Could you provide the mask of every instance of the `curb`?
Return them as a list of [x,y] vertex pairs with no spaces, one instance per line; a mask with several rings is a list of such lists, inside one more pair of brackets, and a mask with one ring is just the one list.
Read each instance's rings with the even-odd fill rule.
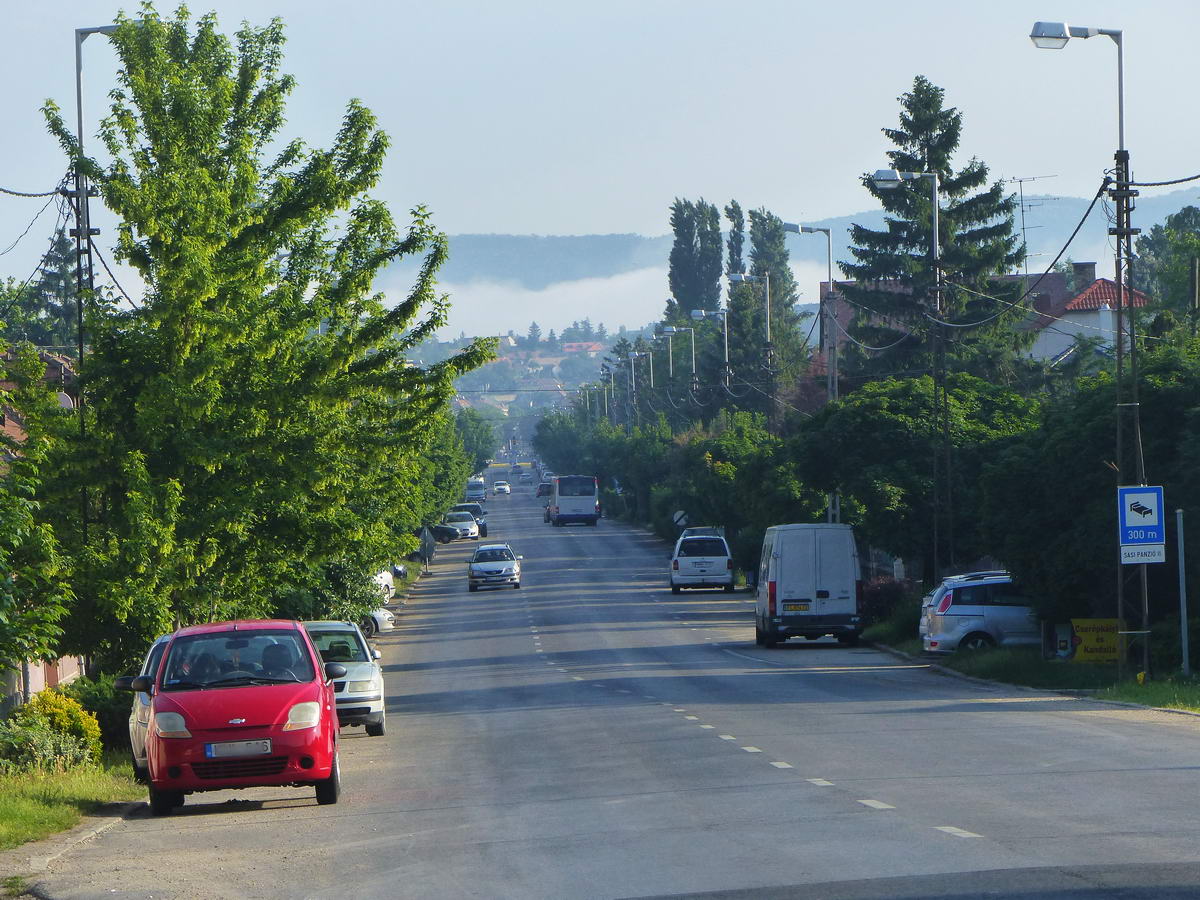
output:
[[[1167,713],[1194,718],[1200,718],[1200,712],[1166,707],[1155,707],[1132,702],[1103,699],[1090,696],[1091,690],[1052,689],[1036,688],[966,675],[951,668],[929,662],[928,669],[940,674],[972,683],[1028,693],[1064,696],[1116,708],[1135,709]],[[898,658],[910,661],[921,662],[926,661],[921,657],[917,657],[881,643],[870,642],[871,646]]]
[[93,815],[85,816],[82,822],[69,830],[43,839],[23,848],[13,848],[12,854],[23,853],[27,862],[27,873],[45,873],[55,861],[80,845],[91,840],[127,819],[134,810],[144,806],[142,800],[129,802],[107,805],[100,810],[109,814],[100,819]]

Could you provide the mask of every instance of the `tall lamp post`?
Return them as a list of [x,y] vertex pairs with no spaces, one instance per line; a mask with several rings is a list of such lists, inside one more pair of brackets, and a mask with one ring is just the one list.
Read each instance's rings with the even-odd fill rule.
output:
[[724,348],[724,366],[722,374],[722,383],[728,388],[731,372],[729,362],[728,328],[727,311],[723,309],[713,311],[693,309],[689,312],[693,319],[698,321],[709,318],[720,318],[723,326]]
[[762,275],[754,275],[746,273],[732,273],[727,276],[731,283],[763,283],[765,287],[765,367],[768,374],[769,384],[768,398],[770,403],[768,414],[768,422],[774,421],[776,417],[776,387],[773,348],[771,337],[771,316],[770,285],[769,272]]
[[696,366],[694,329],[690,327],[663,326],[662,333],[668,336],[669,342],[673,335],[678,333],[687,332],[691,339],[691,370],[692,388],[696,388]]
[[[1125,145],[1124,112],[1123,37],[1122,30],[1075,26],[1062,22],[1035,22],[1029,38],[1040,49],[1063,49],[1072,38],[1086,39],[1101,35],[1109,37],[1117,47],[1117,102],[1118,148],[1115,154],[1115,183],[1109,193],[1115,202],[1116,212],[1115,226],[1108,233],[1116,238],[1115,277],[1117,295],[1115,339],[1116,353],[1116,463],[1118,485],[1125,484],[1123,420],[1127,407],[1132,414],[1134,452],[1137,483],[1145,485],[1146,479],[1140,424],[1137,345],[1132,287],[1133,237],[1141,231],[1131,225],[1132,201],[1139,191],[1131,189],[1130,157]],[[1142,637],[1142,671],[1150,672],[1148,592],[1146,564],[1139,564],[1141,589]],[[1125,400],[1123,364],[1124,348],[1124,308],[1127,303],[1128,309],[1130,372],[1130,400]],[[1124,588],[1123,563],[1118,561],[1117,602],[1118,622],[1124,618]],[[1119,657],[1123,666],[1124,653]]]
[[[939,204],[939,181],[937,172],[903,172],[892,169],[880,169],[870,178],[876,188],[882,190],[896,190],[904,183],[928,179],[931,192],[931,243],[930,252],[933,275],[933,306],[937,320],[942,318],[940,259]],[[934,323],[935,344],[934,393],[935,424],[939,418],[943,441],[947,532],[951,563],[954,557],[953,501],[950,458],[949,419],[949,405],[945,385],[945,364],[942,325]],[[939,483],[937,454],[934,454],[933,573],[936,579],[941,573],[939,520],[941,489]]]

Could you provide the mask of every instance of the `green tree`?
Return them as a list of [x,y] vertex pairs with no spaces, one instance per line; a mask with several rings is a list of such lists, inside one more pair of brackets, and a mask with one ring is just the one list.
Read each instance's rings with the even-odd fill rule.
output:
[[1153,332],[1161,336],[1182,325],[1190,335],[1197,325],[1193,308],[1193,261],[1200,259],[1200,208],[1188,206],[1167,217],[1165,224],[1152,226],[1150,232],[1137,238],[1137,260],[1132,270],[1135,286],[1148,294],[1154,306],[1150,313],[1154,316]]
[[526,345],[530,347],[536,347],[542,339],[542,332],[540,327],[536,321],[532,321],[529,327],[525,341]]
[[[918,75],[911,90],[901,96],[900,127],[882,129],[896,147],[886,154],[892,167],[903,172],[937,173],[939,189],[939,240],[942,272],[941,311],[936,308],[935,278],[930,259],[932,211],[928,179],[922,179],[888,190],[877,188],[869,176],[863,176],[863,184],[888,212],[885,228],[877,231],[853,224],[851,230],[853,262],[840,262],[843,272],[856,282],[839,288],[848,300],[859,307],[854,332],[865,344],[877,347],[896,345],[874,361],[852,348],[847,363],[870,371],[931,365],[933,318],[975,327],[955,329],[948,351],[960,368],[971,368],[975,357],[985,361],[973,369],[988,378],[986,347],[999,345],[1010,357],[1036,333],[1022,333],[1014,327],[1020,319],[1012,312],[992,318],[1007,307],[979,294],[1015,301],[1017,286],[1005,288],[990,279],[1011,270],[1021,260],[1023,252],[1013,228],[1014,199],[999,180],[987,186],[988,167],[977,158],[954,170],[953,155],[961,141],[962,115],[956,108],[944,106],[944,90]],[[887,290],[877,287],[880,281],[891,283]]]
[[[124,311],[94,302],[87,325],[93,346],[82,375],[89,402],[86,443],[65,431],[52,498],[53,521],[79,563],[75,583],[79,603],[67,644],[116,659],[171,625],[216,617],[271,614],[291,589],[319,591],[329,585],[330,566],[347,565],[362,579],[411,545],[408,517],[397,517],[422,470],[413,460],[433,441],[455,377],[489,359],[493,345],[483,340],[425,368],[409,364],[408,353],[444,323],[449,300],[434,288],[448,243],[419,208],[402,234],[386,208],[366,194],[378,178],[388,141],[362,103],[351,100],[332,146],[325,151],[282,139],[285,100],[295,83],[282,72],[283,24],[241,28],[232,46],[210,14],[192,22],[183,7],[167,20],[145,3],[136,21],[122,15],[111,39],[120,59],[119,82],[100,133],[108,164],[79,160],[119,220],[117,255],[137,270],[146,288],[141,308]],[[413,288],[390,310],[370,286],[378,270],[402,256],[423,257]],[[73,160],[78,153],[71,128],[48,100],[47,122]],[[82,489],[89,498],[85,531],[77,511]]]
[[486,468],[487,460],[494,457],[499,443],[495,429],[478,411],[468,407],[459,410],[456,415],[456,427],[467,456],[471,461],[472,472],[479,472]]
[[64,554],[50,525],[42,519],[36,497],[45,469],[53,419],[65,417],[52,390],[42,381],[46,366],[30,347],[10,348],[0,359],[0,409],[5,417],[19,421],[26,436],[19,441],[6,431],[0,431],[0,443],[4,472],[0,480],[0,616],[0,670],[18,669],[23,662],[55,657],[62,630],[60,625],[73,600],[68,581],[71,560]]
[[722,269],[722,242],[719,213],[716,206],[701,199],[695,202],[676,198],[672,206],[670,219],[673,235],[673,244],[670,252],[668,277],[671,296],[667,303],[666,320],[670,322],[682,322],[692,309],[715,310],[720,304],[720,276]]
[[57,232],[33,279],[28,284],[20,285],[12,280],[0,288],[0,309],[6,310],[3,333],[11,341],[23,340],[42,347],[52,346],[73,352],[77,341],[75,255],[74,244],[61,227]]

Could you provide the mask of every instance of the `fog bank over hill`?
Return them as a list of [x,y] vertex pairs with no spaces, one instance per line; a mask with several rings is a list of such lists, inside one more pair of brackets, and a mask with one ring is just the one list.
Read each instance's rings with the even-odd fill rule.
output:
[[[661,317],[668,292],[667,263],[672,240],[669,235],[650,237],[633,234],[555,236],[491,234],[450,235],[450,258],[440,274],[440,289],[452,296],[449,325],[439,330],[439,336],[525,333],[535,320],[546,334],[587,318],[595,325],[603,322],[613,335],[622,327],[638,328]],[[1025,219],[1030,253],[1028,268],[1032,275],[1046,268],[1077,224],[1090,199],[1028,195]],[[826,276],[826,245],[821,235],[788,235],[788,243],[803,305],[818,300],[818,285]],[[1064,258],[1097,262],[1100,277],[1112,277],[1112,252],[1107,239],[1108,220],[1102,205],[1098,205]],[[1200,205],[1200,191],[1186,190],[1139,198],[1134,224],[1145,231],[1188,204]],[[802,224],[832,229],[836,279],[842,277],[836,261],[848,259],[849,228],[852,222],[873,229],[883,228],[884,211],[876,210]],[[419,260],[406,260],[387,269],[377,283],[394,303],[410,288]]]

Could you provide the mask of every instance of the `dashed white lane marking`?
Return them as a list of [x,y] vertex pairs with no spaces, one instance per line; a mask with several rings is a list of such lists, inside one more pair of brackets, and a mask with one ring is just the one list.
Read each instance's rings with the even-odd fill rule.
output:
[[694,721],[698,721],[699,717],[694,715],[686,715],[688,716],[684,716],[685,720]]
[[736,740],[735,736],[728,734],[719,734],[718,737],[723,740],[732,741]]
[[543,653],[544,651],[540,648],[536,648],[535,651],[535,653]]
[[935,829],[954,836],[962,838],[979,838],[981,835],[953,826],[934,826]]
[[569,672],[568,671],[568,669],[559,667],[558,670],[559,671],[563,673]]
[[816,786],[832,786],[833,782],[828,781],[824,779],[818,778],[809,778],[805,780]]
[[648,700],[657,700],[656,696],[650,695],[644,695],[644,698]]
[[770,764],[774,767],[782,769],[790,769],[794,768],[792,765],[786,762],[778,761],[772,761]]
[[710,724],[701,724],[699,727],[703,729],[715,729],[715,726]]
[[745,752],[752,753],[758,753],[763,752],[759,748],[752,746],[743,746],[741,747]]
[[686,708],[673,708],[673,711],[678,712],[686,712]]
[[895,809],[895,807],[884,802],[871,799],[858,799],[857,802],[872,809],[881,810]]
[[584,681],[583,677],[579,676],[572,676],[573,680],[580,681]]
[[625,694],[631,694],[632,692],[628,690],[622,689],[616,689],[617,694],[618,693]]
[[596,688],[604,688],[605,686],[604,684],[600,683],[593,683],[592,686]]

